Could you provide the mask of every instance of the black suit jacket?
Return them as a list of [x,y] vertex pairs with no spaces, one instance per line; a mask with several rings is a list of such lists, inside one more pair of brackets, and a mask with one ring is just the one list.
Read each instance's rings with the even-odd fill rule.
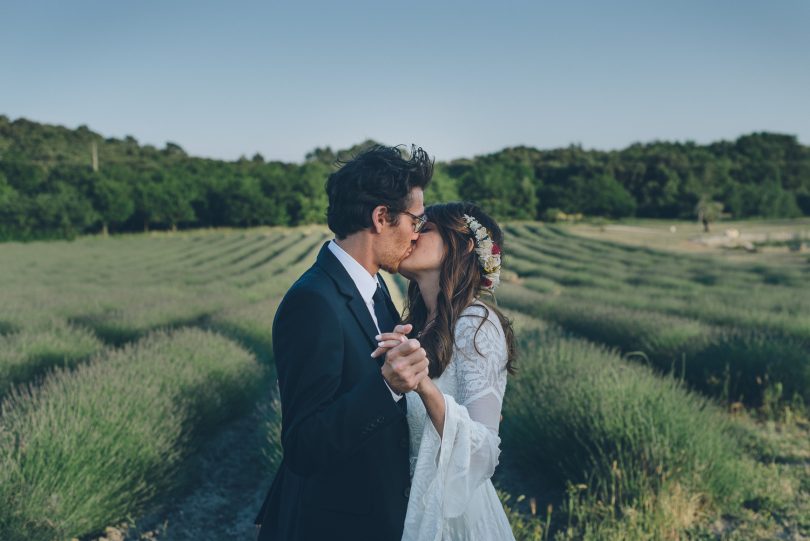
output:
[[[362,541],[400,541],[402,533],[409,493],[409,437],[406,416],[394,400],[381,374],[380,364],[369,356],[376,347],[376,328],[367,307],[349,274],[328,247],[326,243],[321,249],[316,262],[288,291],[278,309],[273,324],[273,348],[281,395],[283,460],[256,520],[260,524],[259,541],[305,541],[347,539]],[[396,308],[389,302],[389,308],[398,319]]]

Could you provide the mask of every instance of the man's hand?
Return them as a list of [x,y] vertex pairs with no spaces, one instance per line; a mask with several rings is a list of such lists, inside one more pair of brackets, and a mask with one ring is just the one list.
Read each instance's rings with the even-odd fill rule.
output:
[[417,339],[409,339],[385,353],[385,362],[382,367],[382,375],[394,391],[401,394],[414,390],[422,379],[427,376],[429,364],[425,351]]
[[397,326],[394,333],[385,333],[380,336],[380,346],[371,356],[376,357],[385,352],[385,361],[381,370],[383,376],[391,389],[398,393],[404,393],[414,390],[422,379],[427,376],[429,363],[425,352],[418,340],[405,338],[404,334],[411,325]]

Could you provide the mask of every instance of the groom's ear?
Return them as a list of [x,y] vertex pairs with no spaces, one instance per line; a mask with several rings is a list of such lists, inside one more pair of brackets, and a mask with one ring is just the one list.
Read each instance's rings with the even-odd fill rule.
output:
[[388,211],[387,207],[383,205],[379,205],[373,209],[372,214],[372,226],[377,233],[381,233],[385,224],[388,220]]

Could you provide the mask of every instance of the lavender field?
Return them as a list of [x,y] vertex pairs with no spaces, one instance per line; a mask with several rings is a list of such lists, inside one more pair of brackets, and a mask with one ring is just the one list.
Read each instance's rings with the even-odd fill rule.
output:
[[[496,298],[518,328],[521,352],[519,372],[508,384],[501,428],[503,454],[495,480],[518,539],[803,539],[810,536],[810,260],[801,248],[790,256],[722,257],[715,253],[676,251],[655,244],[625,243],[615,230],[606,238],[565,225],[517,222],[507,224],[503,281]],[[66,539],[253,539],[253,519],[280,459],[278,406],[273,372],[271,324],[277,304],[293,280],[310,265],[330,233],[322,226],[88,237],[66,242],[0,243],[0,538],[7,541]]]

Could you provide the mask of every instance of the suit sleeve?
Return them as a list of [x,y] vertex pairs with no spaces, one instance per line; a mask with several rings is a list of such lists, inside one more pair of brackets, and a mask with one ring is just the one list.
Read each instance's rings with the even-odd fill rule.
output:
[[[338,464],[356,452],[380,429],[403,416],[393,399],[380,371],[373,371],[347,392],[337,395],[342,380],[344,360],[343,322],[318,292],[301,288],[291,290],[280,306],[273,325],[273,348],[278,374],[282,406],[282,443],[286,465],[296,474],[309,475]],[[376,363],[370,356],[362,361]]]

